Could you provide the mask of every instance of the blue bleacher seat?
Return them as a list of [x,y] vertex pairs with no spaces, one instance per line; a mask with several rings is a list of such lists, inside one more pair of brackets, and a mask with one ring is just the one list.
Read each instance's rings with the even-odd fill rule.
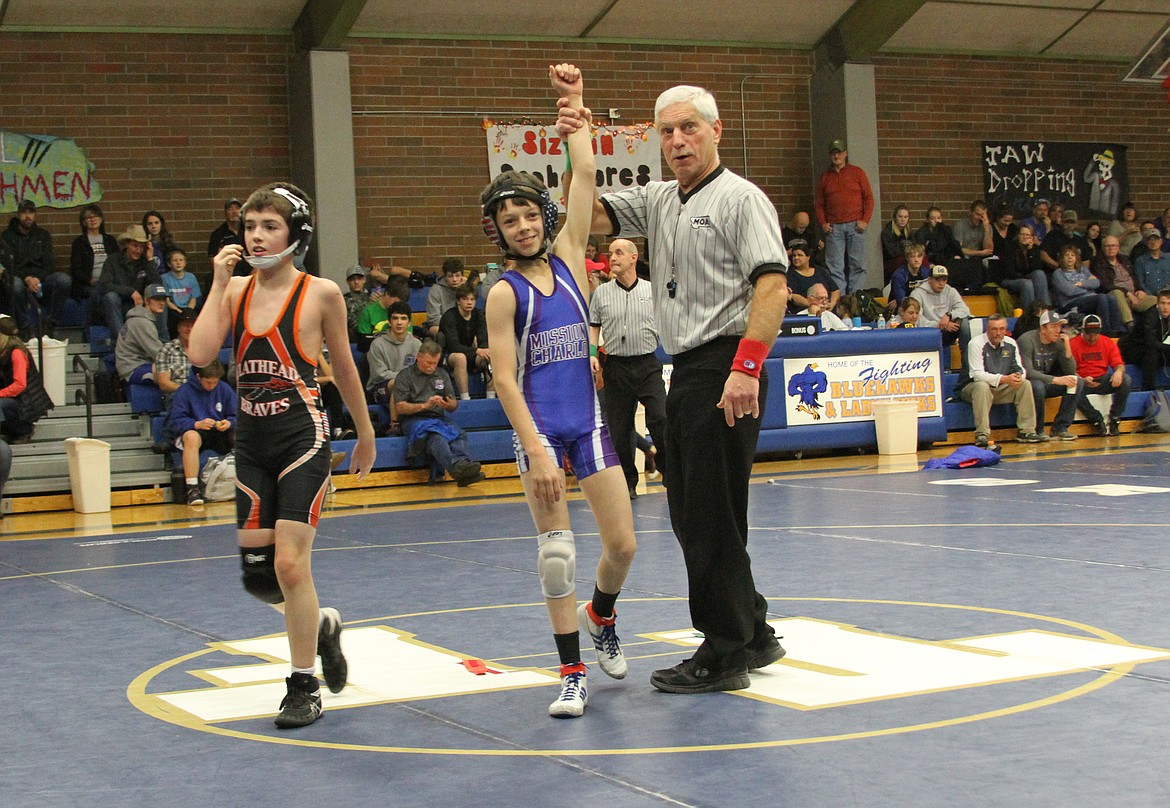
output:
[[127,398],[133,413],[160,413],[163,409],[163,403],[162,394],[158,387],[152,383],[148,384],[136,383],[125,385]]
[[61,314],[56,323],[57,326],[68,327],[77,327],[85,324],[88,307],[88,301],[83,301],[68,297],[65,301]]

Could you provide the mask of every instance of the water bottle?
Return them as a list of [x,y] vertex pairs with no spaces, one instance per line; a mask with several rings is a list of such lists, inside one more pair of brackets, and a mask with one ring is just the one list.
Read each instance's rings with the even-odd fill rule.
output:
[[886,321],[883,314],[879,316],[876,322],[876,329],[886,329]]

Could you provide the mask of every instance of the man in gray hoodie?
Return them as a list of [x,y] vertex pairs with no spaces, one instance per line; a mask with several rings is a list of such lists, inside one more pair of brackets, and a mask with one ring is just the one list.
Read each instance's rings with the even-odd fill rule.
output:
[[143,304],[136,306],[127,313],[116,343],[115,351],[116,367],[120,378],[129,383],[153,382],[153,362],[162,346],[156,323],[158,317],[163,316],[166,309],[167,289],[160,284],[146,286]]
[[412,315],[410,308],[405,302],[392,303],[387,311],[389,328],[374,338],[367,356],[370,372],[367,388],[374,402],[388,407],[391,419],[391,434],[399,434],[395,426],[398,419],[393,400],[394,383],[398,373],[414,361],[422,342],[410,334]]

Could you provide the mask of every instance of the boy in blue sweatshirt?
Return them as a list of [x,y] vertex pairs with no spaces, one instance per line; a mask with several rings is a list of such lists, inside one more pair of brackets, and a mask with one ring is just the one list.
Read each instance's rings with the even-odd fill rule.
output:
[[222,381],[225,374],[223,365],[216,359],[198,371],[196,379],[188,379],[174,395],[168,419],[169,434],[175,436],[175,446],[182,451],[183,470],[186,482],[188,506],[203,505],[203,497],[199,487],[200,451],[208,448],[223,456],[232,450],[237,410],[237,397],[232,387]]

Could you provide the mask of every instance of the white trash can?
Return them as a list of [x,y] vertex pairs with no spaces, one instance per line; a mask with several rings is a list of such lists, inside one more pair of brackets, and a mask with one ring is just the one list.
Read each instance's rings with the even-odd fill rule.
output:
[[72,437],[65,439],[66,452],[73,502],[73,509],[79,513],[94,513],[109,512],[111,508],[110,469],[110,444],[97,439]]
[[878,451],[880,455],[899,455],[916,453],[918,436],[918,404],[913,401],[877,401],[872,404],[872,411],[877,435]]
[[44,342],[44,358],[42,367],[39,353],[38,340],[34,339],[27,343],[30,354],[37,364],[41,374],[44,387],[55,406],[63,406],[67,403],[65,399],[66,379],[66,359],[68,344],[68,340],[62,341],[47,337]]

